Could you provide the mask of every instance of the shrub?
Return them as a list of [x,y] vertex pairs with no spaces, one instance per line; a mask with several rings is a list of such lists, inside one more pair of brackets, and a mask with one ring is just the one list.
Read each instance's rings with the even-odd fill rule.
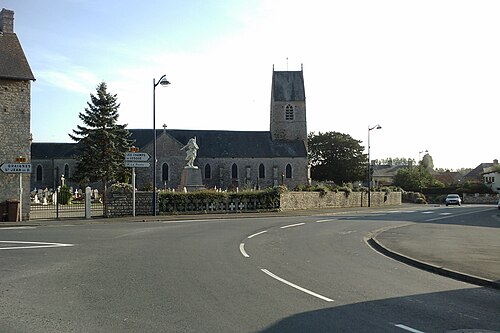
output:
[[58,203],[64,205],[71,204],[72,194],[69,187],[66,185],[65,185],[61,187],[57,195],[57,197]]

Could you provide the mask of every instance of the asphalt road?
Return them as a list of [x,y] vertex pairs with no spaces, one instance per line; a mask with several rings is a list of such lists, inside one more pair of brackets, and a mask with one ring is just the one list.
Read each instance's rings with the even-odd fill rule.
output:
[[[475,286],[419,270],[388,258],[376,252],[365,243],[365,236],[381,228],[428,220],[422,211],[379,211],[362,213],[301,216],[125,223],[49,226],[0,229],[0,332],[449,332],[475,332],[500,331],[500,291]],[[452,209],[441,207],[433,209],[435,214],[457,215],[471,208]],[[459,218],[469,218],[474,221],[475,212]]]

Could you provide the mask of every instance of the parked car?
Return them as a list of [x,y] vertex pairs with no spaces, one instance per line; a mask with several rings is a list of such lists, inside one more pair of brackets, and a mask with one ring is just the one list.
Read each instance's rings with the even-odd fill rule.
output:
[[460,206],[461,204],[461,199],[459,195],[457,194],[448,194],[445,201],[446,205],[446,206],[451,205],[456,205]]

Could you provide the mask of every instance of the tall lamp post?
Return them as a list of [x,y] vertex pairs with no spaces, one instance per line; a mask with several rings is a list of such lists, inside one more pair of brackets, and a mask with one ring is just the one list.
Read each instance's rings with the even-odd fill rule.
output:
[[156,82],[153,77],[153,177],[153,192],[152,215],[156,217],[156,167],[157,163],[156,150],[157,150],[156,143],[156,128],[155,123],[156,125],[155,112],[155,90],[158,85],[167,86],[171,83],[166,79],[166,75],[164,75]]
[[368,126],[368,207],[371,207],[371,171],[370,166],[371,168],[370,153],[370,132],[375,129],[379,129],[383,128],[379,125],[376,125],[372,127]]
[[420,189],[420,193],[422,193],[422,164],[420,159],[421,153],[428,153],[428,150],[424,150],[426,151],[419,151],[419,162],[418,160],[419,166],[419,181]]

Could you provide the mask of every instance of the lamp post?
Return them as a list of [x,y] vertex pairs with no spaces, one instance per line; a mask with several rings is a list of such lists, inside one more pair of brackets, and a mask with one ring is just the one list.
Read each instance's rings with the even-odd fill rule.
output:
[[152,215],[156,217],[156,167],[157,163],[156,152],[156,137],[155,114],[155,90],[158,85],[167,86],[171,83],[166,79],[166,75],[164,75],[156,82],[153,77],[153,177],[153,190]]
[[426,151],[419,151],[419,159],[418,164],[419,162],[419,181],[420,189],[420,193],[422,193],[422,164],[420,160],[421,153],[428,153],[428,150],[424,150]]
[[372,127],[368,126],[368,207],[371,207],[371,172],[370,165],[371,167],[370,154],[370,132],[375,129],[379,129],[383,128],[379,125],[376,125]]

